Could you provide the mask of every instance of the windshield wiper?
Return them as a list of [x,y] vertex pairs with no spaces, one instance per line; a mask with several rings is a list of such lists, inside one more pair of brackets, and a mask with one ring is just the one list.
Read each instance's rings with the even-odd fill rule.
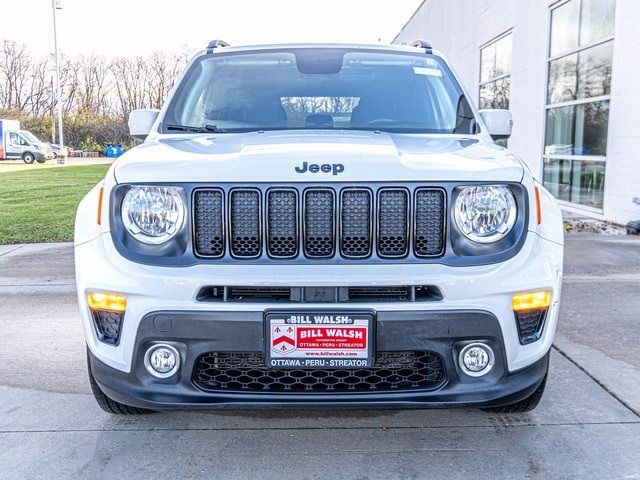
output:
[[188,132],[197,133],[206,133],[210,132],[217,133],[222,133],[226,132],[226,130],[216,125],[207,125],[200,127],[183,125],[173,124],[167,124],[166,127],[167,130],[171,130]]

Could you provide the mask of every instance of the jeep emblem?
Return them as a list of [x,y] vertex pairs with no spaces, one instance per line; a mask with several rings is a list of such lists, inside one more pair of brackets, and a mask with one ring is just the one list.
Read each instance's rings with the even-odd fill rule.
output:
[[337,164],[308,164],[307,162],[303,162],[302,166],[296,166],[294,170],[298,173],[306,173],[304,172],[316,173],[320,172],[325,173],[331,173],[334,175],[344,172],[344,165],[339,163]]

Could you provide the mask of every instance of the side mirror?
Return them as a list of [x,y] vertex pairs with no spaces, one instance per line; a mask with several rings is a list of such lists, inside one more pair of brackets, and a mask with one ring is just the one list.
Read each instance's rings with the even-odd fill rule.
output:
[[513,124],[512,114],[509,110],[499,109],[487,109],[479,111],[481,117],[488,130],[488,132],[494,140],[500,140],[507,139],[511,136]]
[[140,140],[145,140],[152,128],[158,116],[160,111],[156,109],[138,109],[131,112],[130,111],[128,123],[130,133],[133,138]]

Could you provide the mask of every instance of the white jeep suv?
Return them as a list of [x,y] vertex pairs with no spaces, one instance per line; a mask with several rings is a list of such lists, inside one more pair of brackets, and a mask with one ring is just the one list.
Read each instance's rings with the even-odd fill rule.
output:
[[511,115],[503,110],[477,111],[445,60],[424,41],[411,46],[327,45],[286,45],[234,47],[215,40],[189,63],[161,111],[137,110],[130,115],[131,134],[145,141],[116,160],[103,180],[81,201],[76,218],[75,251],[78,295],[86,338],[91,384],[99,406],[111,413],[141,413],[164,409],[308,407],[408,407],[477,406],[507,413],[534,409],[543,393],[560,300],[563,250],[562,218],[554,201],[517,156],[495,143],[511,133]]

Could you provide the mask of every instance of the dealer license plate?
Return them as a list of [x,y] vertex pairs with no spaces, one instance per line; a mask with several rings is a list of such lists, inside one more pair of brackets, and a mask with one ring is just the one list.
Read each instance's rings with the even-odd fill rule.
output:
[[373,366],[374,360],[373,333],[374,317],[371,313],[351,312],[340,313],[312,312],[296,313],[266,313],[265,318],[265,339],[266,353],[265,357],[267,366],[273,368],[315,368],[324,369],[365,368]]

